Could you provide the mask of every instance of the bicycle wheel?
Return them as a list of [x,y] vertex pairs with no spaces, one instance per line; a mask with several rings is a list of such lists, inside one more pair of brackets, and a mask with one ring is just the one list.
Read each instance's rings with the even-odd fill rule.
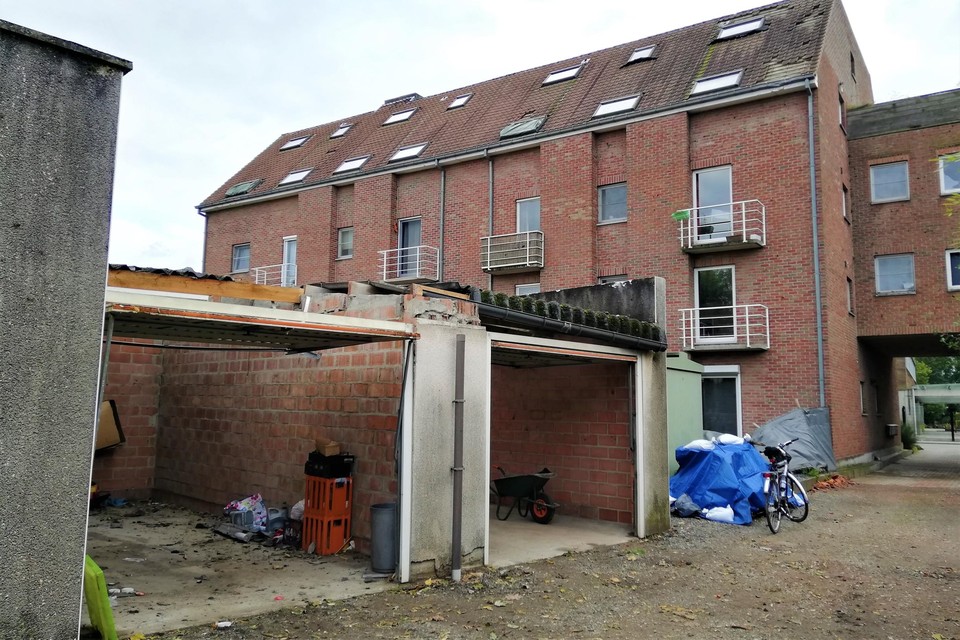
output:
[[807,518],[809,511],[809,505],[804,491],[798,480],[792,474],[787,476],[786,481],[786,490],[783,497],[785,509],[784,513],[788,519],[794,522],[802,522]]
[[769,528],[773,534],[778,533],[781,522],[780,494],[777,480],[774,476],[770,481],[769,491],[766,495],[765,514]]

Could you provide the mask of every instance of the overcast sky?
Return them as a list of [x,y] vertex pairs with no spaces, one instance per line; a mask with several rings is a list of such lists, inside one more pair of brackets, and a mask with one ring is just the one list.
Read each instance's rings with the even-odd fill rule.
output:
[[[133,61],[134,69],[123,80],[110,245],[110,261],[149,267],[202,268],[203,222],[194,207],[282,133],[377,109],[385,99],[412,92],[428,95],[762,5],[764,0],[677,0],[673,2],[602,0],[590,3],[561,0],[355,0],[351,2],[263,0],[0,0],[0,18]],[[870,72],[876,102],[960,87],[960,0],[844,0],[846,8]]]

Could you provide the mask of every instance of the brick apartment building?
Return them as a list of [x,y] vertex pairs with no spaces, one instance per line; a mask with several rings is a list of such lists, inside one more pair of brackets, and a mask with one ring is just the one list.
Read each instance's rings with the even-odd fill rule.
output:
[[[855,459],[899,444],[884,425],[899,418],[892,372],[894,355],[920,355],[936,348],[935,340],[886,337],[952,331],[954,292],[960,282],[960,255],[948,222],[939,214],[943,192],[956,192],[956,165],[946,161],[946,187],[937,186],[936,158],[960,146],[960,128],[936,119],[934,129],[880,130],[889,106],[873,104],[869,73],[840,0],[788,0],[430,96],[412,94],[385,101],[377,110],[281,136],[197,207],[206,220],[204,270],[275,284],[321,283],[334,290],[347,281],[454,282],[517,295],[657,275],[667,281],[667,328],[670,351],[684,351],[705,367],[702,390],[704,427],[740,434],[798,405],[830,407],[836,458]],[[900,166],[908,162],[911,200],[899,197]],[[917,281],[911,289],[904,274],[911,254]]]

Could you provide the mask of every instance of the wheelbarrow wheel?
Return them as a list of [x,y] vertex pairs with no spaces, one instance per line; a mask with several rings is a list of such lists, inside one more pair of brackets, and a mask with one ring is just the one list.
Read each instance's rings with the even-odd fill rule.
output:
[[530,505],[530,513],[533,520],[538,523],[543,524],[547,524],[551,522],[555,514],[555,508],[551,506],[552,502],[547,494],[541,491],[537,493],[535,498]]

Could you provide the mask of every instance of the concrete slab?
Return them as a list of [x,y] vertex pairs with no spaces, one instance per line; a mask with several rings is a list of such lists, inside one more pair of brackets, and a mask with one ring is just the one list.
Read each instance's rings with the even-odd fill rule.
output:
[[544,525],[533,522],[529,517],[521,518],[515,513],[504,521],[497,520],[494,509],[490,510],[490,564],[497,567],[509,566],[559,556],[569,552],[583,552],[595,547],[614,545],[638,539],[630,534],[631,527],[627,525],[573,517],[558,514],[550,524]]
[[[936,441],[928,437],[919,441],[922,449],[897,461],[870,475],[857,479],[857,483],[872,484],[882,484],[917,487],[931,489],[939,489],[960,490],[960,443],[954,443],[947,440]],[[945,438],[949,438],[948,432]]]

